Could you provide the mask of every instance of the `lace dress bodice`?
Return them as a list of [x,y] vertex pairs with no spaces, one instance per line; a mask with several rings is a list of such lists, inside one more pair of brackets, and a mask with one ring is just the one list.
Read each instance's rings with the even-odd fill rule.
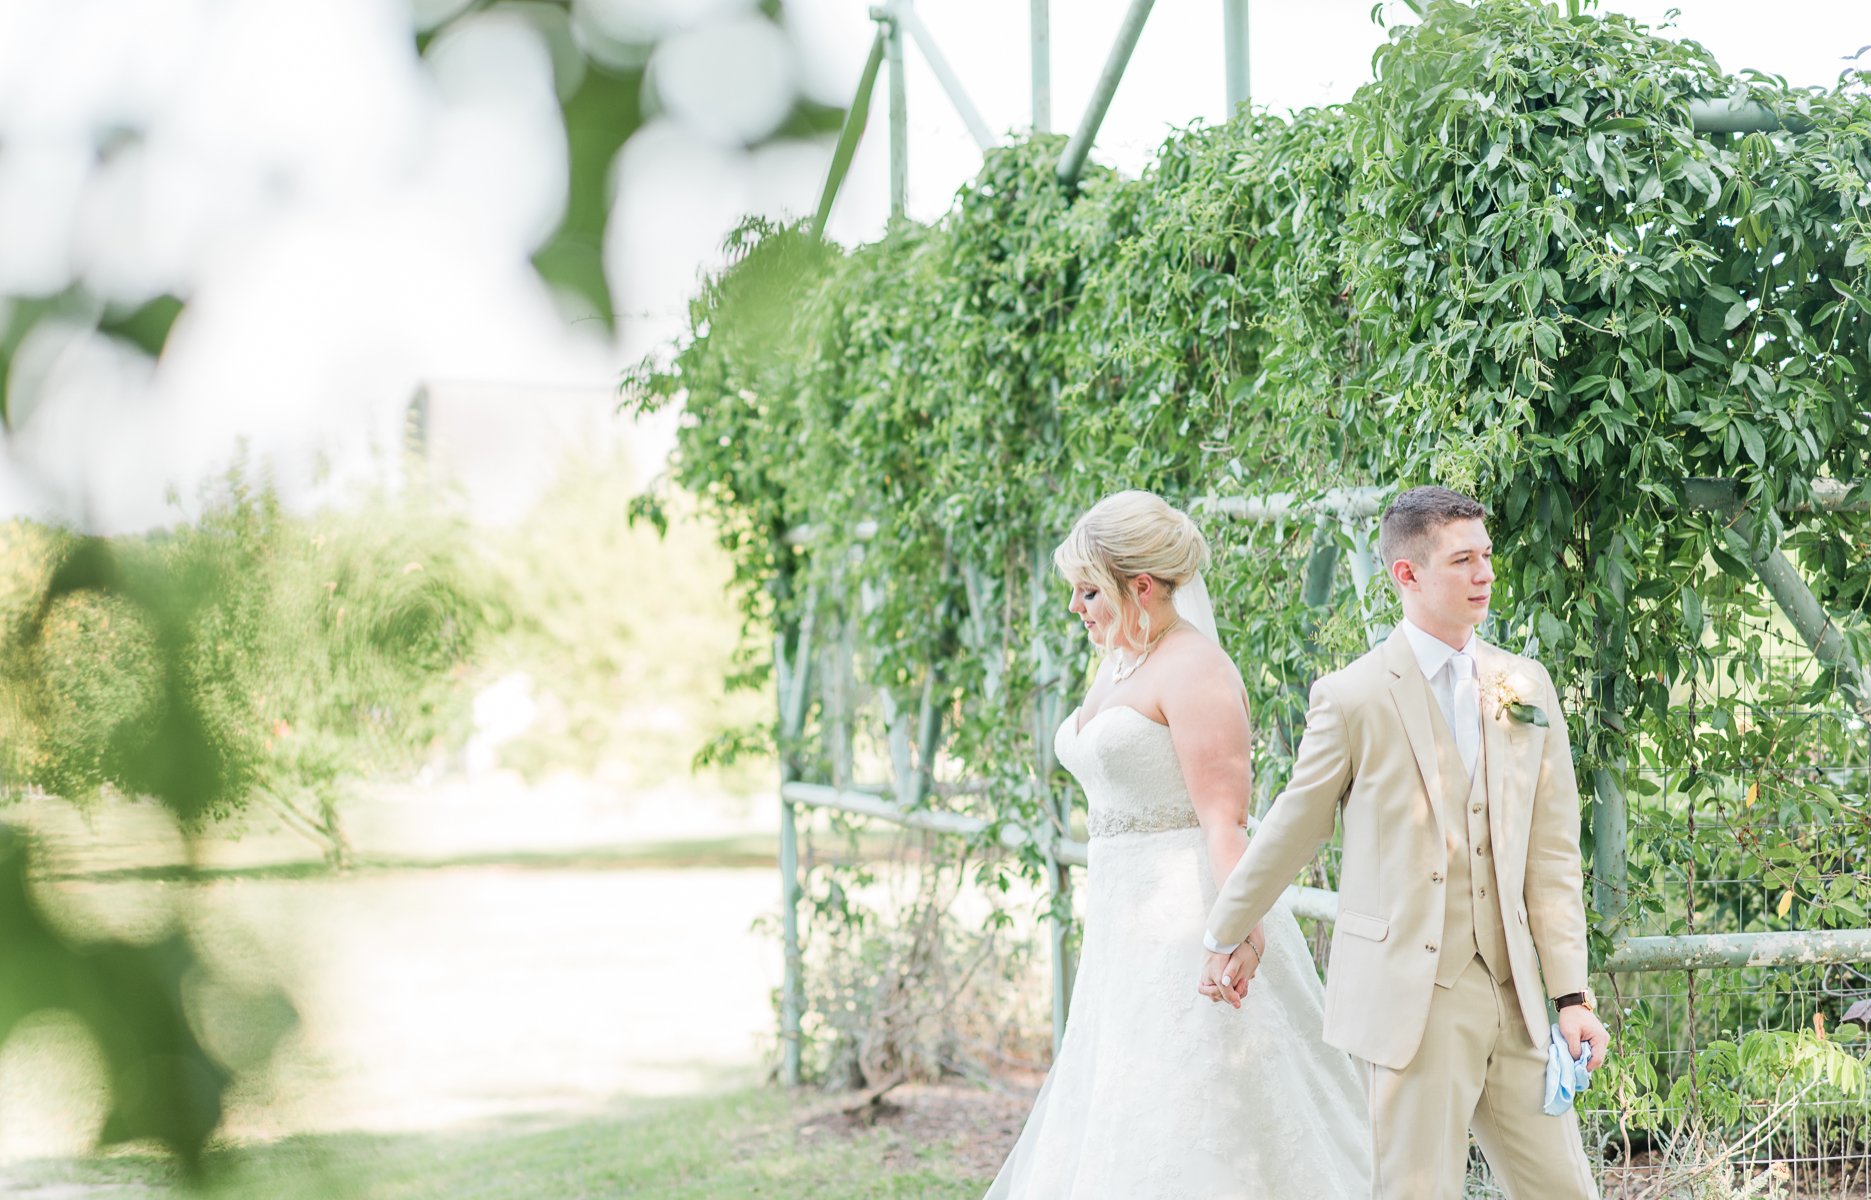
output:
[[1101,711],[1078,728],[1077,713],[1061,725],[1054,742],[1057,758],[1078,780],[1088,800],[1087,832],[1093,839],[1127,833],[1152,833],[1197,827],[1199,823],[1186,786],[1169,728],[1126,706],[1114,706]]

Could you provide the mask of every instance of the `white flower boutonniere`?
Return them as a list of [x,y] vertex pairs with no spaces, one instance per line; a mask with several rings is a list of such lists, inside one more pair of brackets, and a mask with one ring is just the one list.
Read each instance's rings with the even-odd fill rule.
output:
[[1484,703],[1492,707],[1497,721],[1505,714],[1519,723],[1543,727],[1549,726],[1549,719],[1542,708],[1529,702],[1527,698],[1537,694],[1534,682],[1523,674],[1498,671],[1489,673],[1480,680]]

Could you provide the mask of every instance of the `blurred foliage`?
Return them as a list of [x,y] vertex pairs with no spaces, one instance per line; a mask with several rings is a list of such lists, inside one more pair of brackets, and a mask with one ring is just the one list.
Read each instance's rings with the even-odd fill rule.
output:
[[[690,331],[668,366],[646,362],[630,385],[637,406],[682,405],[684,426],[674,478],[701,498],[735,561],[749,637],[783,681],[805,668],[825,681],[798,739],[780,747],[798,778],[824,782],[906,761],[890,735],[926,695],[949,734],[915,773],[978,788],[933,800],[1005,825],[1045,829],[1066,778],[1050,760],[1051,732],[1086,684],[1090,658],[1046,556],[1079,513],[1108,491],[1143,486],[1191,508],[1205,498],[1440,481],[1490,505],[1498,554],[1493,639],[1546,661],[1566,693],[1579,776],[1629,793],[1634,821],[1690,823],[1683,840],[1633,838],[1638,906],[1687,902],[1643,885],[1666,844],[1714,878],[1774,870],[1827,909],[1751,911],[1746,929],[1862,922],[1871,884],[1860,868],[1870,831],[1854,720],[1814,721],[1814,707],[1838,709],[1838,662],[1786,664],[1762,585],[1723,540],[1726,515],[1685,510],[1685,476],[1734,478],[1762,550],[1783,543],[1863,663],[1871,526],[1862,513],[1809,511],[1814,479],[1862,480],[1870,453],[1870,99],[1853,75],[1829,93],[1723,73],[1698,44],[1660,37],[1628,20],[1523,0],[1441,1],[1378,51],[1375,77],[1348,105],[1178,132],[1139,181],[1094,170],[1070,193],[1053,176],[1062,139],[1043,137],[995,150],[944,219],[847,252],[792,229],[751,221],[691,308]],[[1208,519],[1220,635],[1245,675],[1258,719],[1258,791],[1269,796],[1288,771],[1306,683],[1396,618],[1381,587],[1362,595],[1344,571],[1321,611],[1301,601],[1308,556],[1355,548],[1358,527],[1301,516],[1265,526]],[[1687,101],[1733,95],[1798,119],[1773,135],[1696,135]],[[807,877],[816,934],[850,925],[844,866],[823,863]],[[1044,859],[1029,839],[1017,861],[1036,880]],[[853,647],[856,679],[837,678],[841,644]],[[1695,832],[1693,812],[1713,806],[1723,818]]]
[[[0,532],[6,558],[8,640],[0,668],[9,684],[4,733],[7,793],[16,799],[30,788],[82,803],[108,788],[125,795],[161,795],[186,822],[220,820],[258,799],[342,864],[348,851],[336,810],[343,789],[359,780],[424,759],[439,742],[465,739],[467,656],[492,623],[506,621],[496,582],[470,550],[461,521],[415,502],[389,510],[378,504],[301,519],[284,512],[270,490],[255,489],[235,475],[196,523],[139,538],[85,539],[17,520]],[[202,761],[176,759],[184,745],[198,746]]]
[[[585,6],[570,0],[427,0],[414,6],[413,44],[422,53],[439,39],[491,12],[519,16],[531,25],[551,57],[567,150],[567,205],[556,229],[532,255],[533,265],[545,282],[570,302],[567,308],[587,313],[613,332],[617,315],[603,263],[603,247],[617,189],[616,160],[622,144],[656,112],[658,103],[647,68],[656,47],[653,40],[622,40]],[[8,396],[14,353],[42,320],[57,319],[109,335],[156,357],[189,298],[163,294],[124,312],[107,306],[81,282],[53,295],[0,295],[0,429],[9,430],[17,423]],[[765,141],[812,139],[839,130],[844,113],[799,94],[782,122]],[[764,0],[754,8],[758,15],[785,30],[779,0]]]
[[553,771],[573,771],[634,789],[712,782],[734,793],[770,788],[770,745],[733,740],[772,703],[769,696],[739,678],[735,610],[726,590],[731,567],[686,495],[670,498],[660,529],[632,523],[628,510],[636,491],[626,462],[575,458],[568,460],[556,485],[514,529],[482,535],[481,549],[500,586],[507,623],[488,643],[477,668],[477,679],[521,670],[534,680],[537,715],[531,728],[500,747],[500,762],[536,780]]
[[[205,1143],[222,1118],[222,1101],[233,1076],[203,1047],[189,1018],[183,994],[192,974],[201,972],[200,960],[185,938],[176,935],[150,946],[110,939],[87,944],[71,944],[49,923],[29,892],[27,842],[12,830],[0,825],[0,1043],[25,1018],[46,1008],[64,1009],[77,1016],[96,1041],[105,1061],[111,1105],[100,1139],[106,1143],[155,1138],[170,1147],[190,1176],[199,1173]],[[287,1023],[277,1022],[260,1050],[263,1058]]]
[[[723,589],[729,566],[688,503],[671,501],[666,537],[628,522],[632,486],[621,462],[572,460],[554,490],[513,530],[476,532],[416,489],[403,498],[363,497],[352,506],[299,517],[237,472],[212,489],[192,523],[148,535],[96,540],[23,520],[0,528],[0,802],[55,798],[87,809],[114,797],[158,800],[174,814],[187,843],[241,826],[255,805],[316,842],[334,866],[348,861],[341,802],[367,780],[437,764],[469,738],[473,692],[491,676],[524,669],[538,678],[539,720],[501,750],[506,764],[536,775],[570,768],[641,787],[681,780],[710,729],[746,723],[764,699],[723,691],[721,677],[734,670],[735,612]],[[201,916],[179,892],[154,894],[162,940],[146,944],[65,920],[26,841],[0,827],[0,1036],[46,1008],[72,1011],[99,1047],[113,1101],[104,1140],[160,1138],[192,1176],[236,1077],[261,1068],[293,1017],[282,994],[221,979],[194,949]],[[747,785],[759,763],[715,773],[726,787]]]
[[[494,613],[484,573],[466,556],[458,522],[411,507],[390,523],[365,512],[303,520],[284,513],[269,490],[251,488],[236,475],[192,525],[140,537],[98,540],[16,520],[0,530],[0,796],[12,801],[49,792],[81,804],[107,791],[160,801],[190,835],[261,797],[341,862],[346,848],[334,810],[342,783],[421,753],[463,719],[465,656]],[[112,1101],[102,1140],[159,1139],[195,1177],[235,1071],[258,1068],[293,1021],[290,1005],[274,990],[247,991],[212,977],[185,933],[187,921],[153,945],[111,938],[81,941],[50,924],[34,897],[29,843],[0,826],[0,1040],[22,1019],[48,1007],[74,1013],[102,1050]],[[221,1062],[202,1045],[204,1018],[239,1028],[237,1062]]]
[[[471,0],[446,6],[450,11],[433,21],[419,21],[415,42],[424,50],[453,28],[486,12],[518,14],[532,24],[551,53],[568,146],[568,193],[566,210],[557,231],[533,256],[533,264],[548,284],[577,296],[611,330],[617,317],[602,262],[605,234],[617,190],[613,160],[626,139],[659,109],[648,66],[656,48],[653,41],[621,39],[591,7],[571,0]],[[797,95],[788,114],[767,141],[813,138],[839,130],[844,112]],[[753,7],[758,15],[784,29],[780,0],[763,0]]]

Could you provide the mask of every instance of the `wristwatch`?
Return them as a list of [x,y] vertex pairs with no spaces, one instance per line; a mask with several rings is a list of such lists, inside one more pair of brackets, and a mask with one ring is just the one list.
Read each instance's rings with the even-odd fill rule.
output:
[[1556,1010],[1561,1010],[1574,1005],[1582,1006],[1588,1011],[1595,1011],[1596,1005],[1595,994],[1589,986],[1582,991],[1556,997],[1553,1002]]

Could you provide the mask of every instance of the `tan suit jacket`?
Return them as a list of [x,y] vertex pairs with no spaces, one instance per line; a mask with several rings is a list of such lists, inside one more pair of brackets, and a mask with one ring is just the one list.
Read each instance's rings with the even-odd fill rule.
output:
[[[1343,832],[1338,911],[1328,974],[1324,1035],[1325,1042],[1378,1065],[1401,1070],[1413,1059],[1422,1040],[1436,978],[1445,917],[1448,823],[1462,817],[1446,811],[1430,710],[1437,705],[1401,627],[1378,648],[1315,684],[1294,772],[1212,907],[1207,928],[1223,944],[1245,937],[1330,836],[1342,810]],[[1545,1045],[1547,1021],[1540,971],[1555,995],[1587,986],[1587,937],[1579,840],[1579,801],[1566,728],[1555,689],[1544,666],[1476,639],[1475,654],[1484,689],[1482,717],[1494,875],[1516,990],[1534,1045]],[[1542,728],[1498,714],[1485,685],[1501,675],[1518,682],[1522,700],[1543,709],[1551,725]]]

